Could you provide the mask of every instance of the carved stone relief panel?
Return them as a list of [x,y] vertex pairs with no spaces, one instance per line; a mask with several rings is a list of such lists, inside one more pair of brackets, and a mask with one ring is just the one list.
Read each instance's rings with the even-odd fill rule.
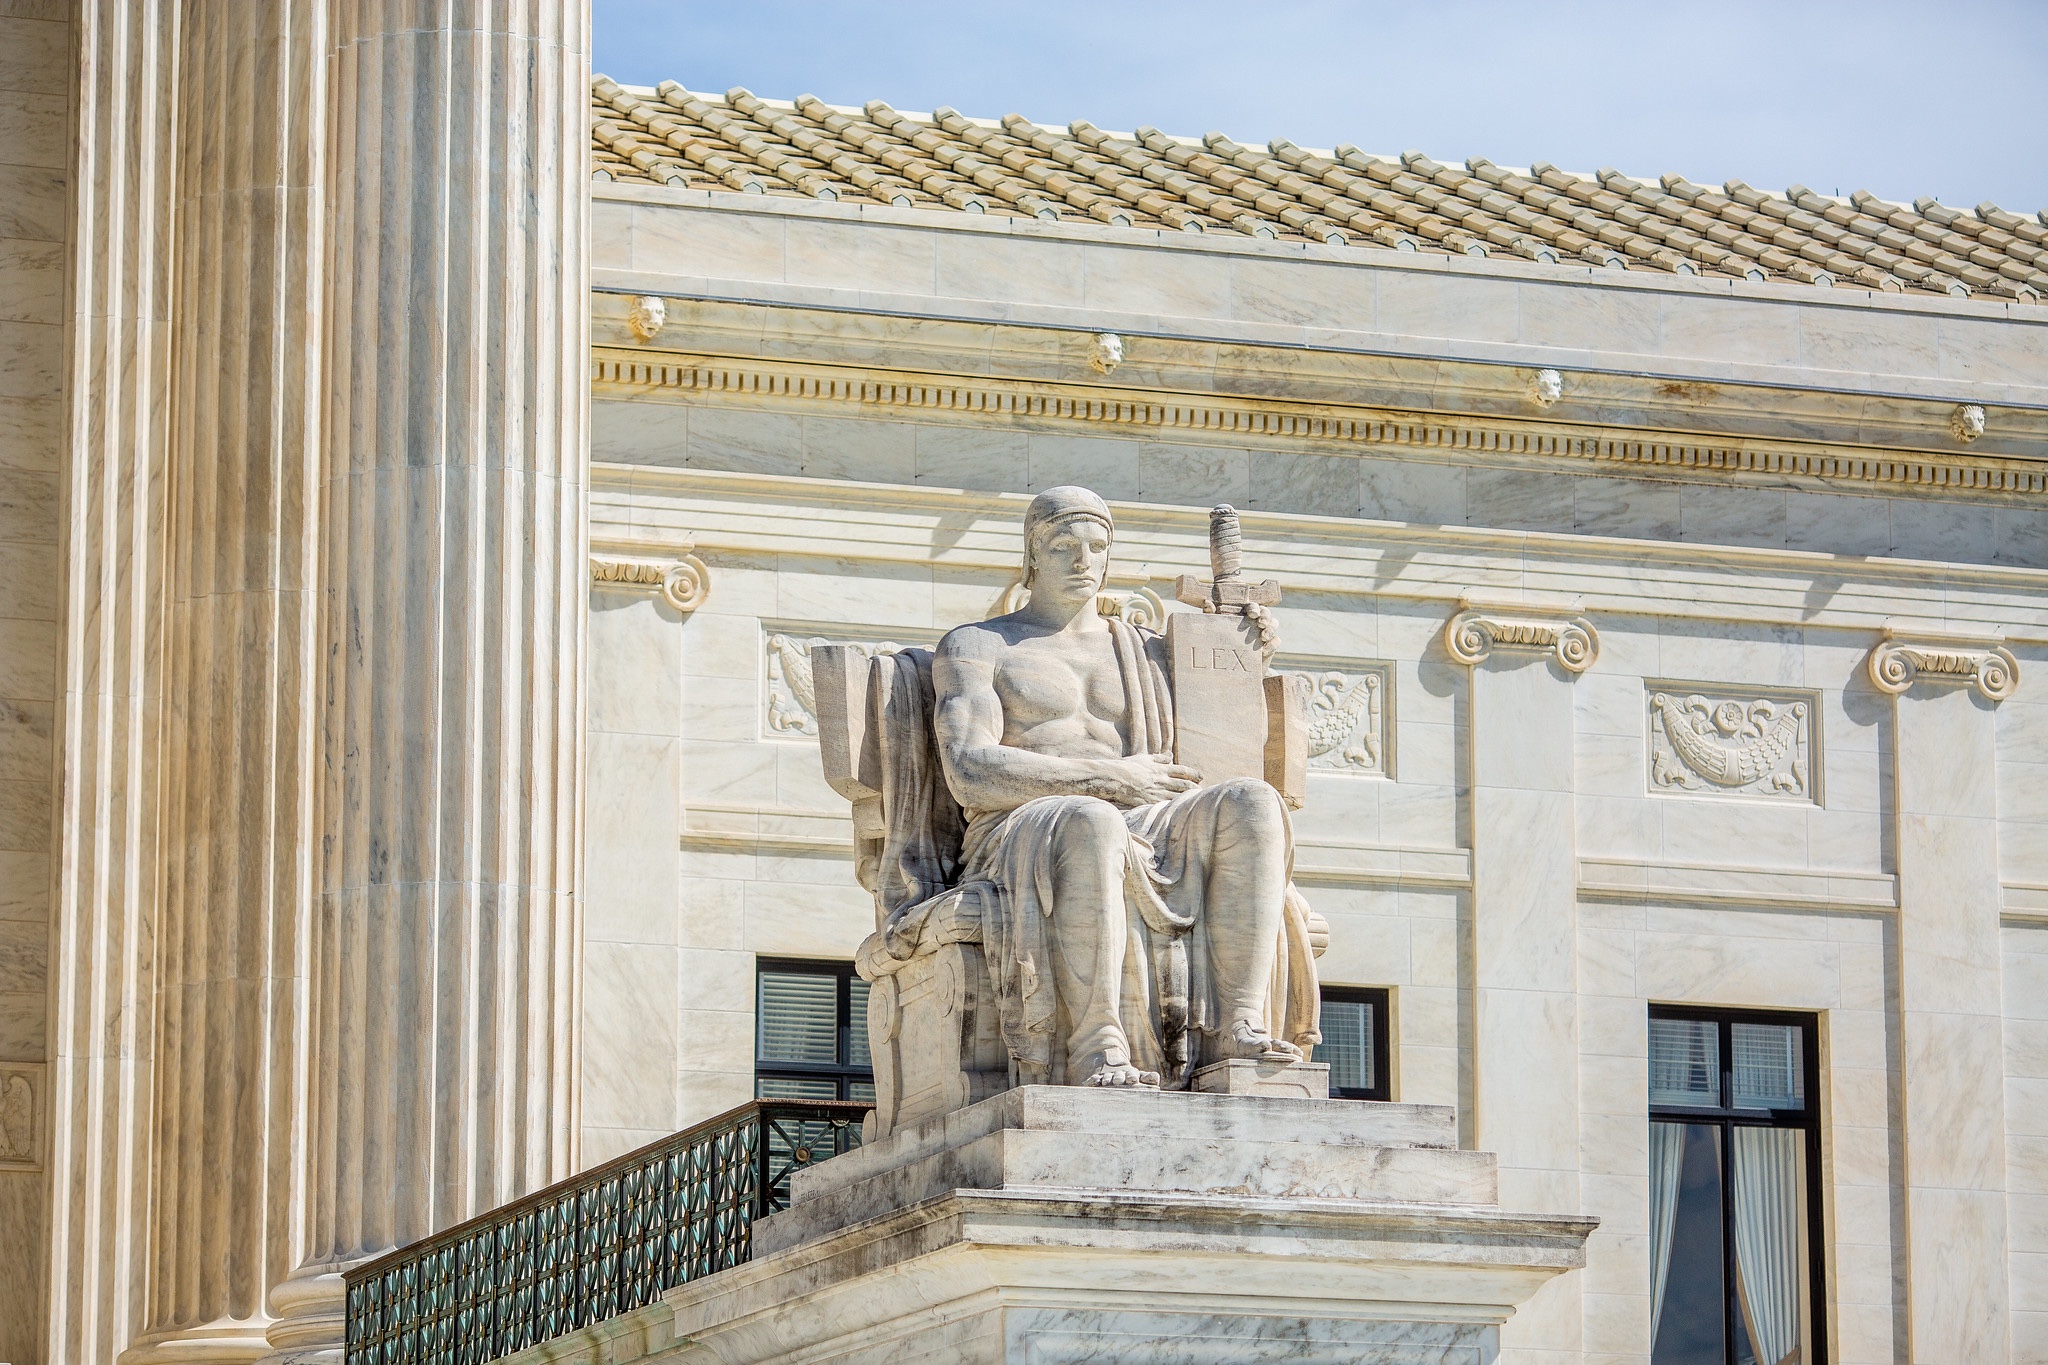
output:
[[905,647],[901,642],[881,640],[857,640],[787,632],[768,633],[765,642],[765,694],[764,734],[770,738],[815,738],[818,732],[810,655],[812,647],[827,644],[849,645],[865,657],[894,654]]
[[1812,693],[1764,691],[1715,684],[1646,682],[1650,791],[1671,794],[1704,794],[1819,801],[1819,747],[1814,727],[1817,708]]
[[1390,742],[1391,671],[1387,665],[1311,661],[1275,662],[1275,671],[1304,679],[1309,700],[1309,768],[1379,778],[1392,774]]
[[0,1062],[0,1170],[42,1170],[43,1106],[46,1102],[44,1064]]

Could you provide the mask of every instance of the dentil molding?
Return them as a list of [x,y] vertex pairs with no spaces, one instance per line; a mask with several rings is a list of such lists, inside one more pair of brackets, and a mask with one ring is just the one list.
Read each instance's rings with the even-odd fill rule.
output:
[[[872,366],[596,346],[590,355],[593,397],[622,398],[662,395],[696,401],[837,406],[895,413],[985,415],[1137,434],[1174,433],[1328,450],[1422,449],[1468,459],[1546,466],[1558,462],[1682,471],[1711,480],[1731,476],[1793,476],[1872,485],[1942,489],[1953,494],[2020,495],[2048,491],[2048,470],[2030,462],[1941,451],[1886,449],[1750,437],[1605,429],[1536,415],[1521,420],[1490,415],[1423,412],[1366,405],[1130,388],[1106,383],[1124,351],[1101,344],[1108,333],[1090,339],[1088,354],[1096,382],[1072,382],[914,371]],[[1539,414],[1548,414],[1553,386],[1543,370],[1528,382],[1527,396]],[[1554,389],[1561,398],[1565,379],[1558,373]]]
[[2020,681],[2018,661],[2001,641],[1978,636],[1906,634],[1887,626],[1885,638],[1869,653],[1868,672],[1874,685],[1889,694],[1903,694],[1918,683],[1970,686],[1991,702],[1999,702],[2013,695]]
[[1463,599],[1463,609],[1445,625],[1445,648],[1456,661],[1471,666],[1482,662],[1498,649],[1552,654],[1560,666],[1573,675],[1585,672],[1597,658],[1600,640],[1590,621],[1578,613],[1577,603],[1547,603],[1531,600],[1486,598],[1469,595]]

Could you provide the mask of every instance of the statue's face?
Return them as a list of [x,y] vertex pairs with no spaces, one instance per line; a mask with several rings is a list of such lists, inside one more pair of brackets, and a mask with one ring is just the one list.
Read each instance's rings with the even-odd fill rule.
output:
[[1033,595],[1044,593],[1048,598],[1073,602],[1093,599],[1103,586],[1109,558],[1110,536],[1107,528],[1093,518],[1079,517],[1062,522],[1035,537],[1028,585]]

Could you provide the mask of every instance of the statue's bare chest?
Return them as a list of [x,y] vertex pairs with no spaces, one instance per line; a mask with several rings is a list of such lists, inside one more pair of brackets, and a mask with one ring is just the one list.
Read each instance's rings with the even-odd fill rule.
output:
[[996,690],[1003,705],[1007,731],[1026,730],[1052,722],[1077,721],[1114,728],[1123,720],[1127,707],[1123,679],[1112,641],[1106,634],[1077,637],[1047,637],[1016,642],[1006,653],[996,672]]

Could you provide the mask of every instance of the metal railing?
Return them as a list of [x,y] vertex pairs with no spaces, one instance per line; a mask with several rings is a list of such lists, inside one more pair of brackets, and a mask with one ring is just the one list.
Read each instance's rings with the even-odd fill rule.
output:
[[753,1220],[787,1206],[791,1172],[858,1145],[865,1103],[758,1100],[355,1268],[346,1279],[346,1365],[478,1365],[650,1302],[669,1288],[749,1260]]

